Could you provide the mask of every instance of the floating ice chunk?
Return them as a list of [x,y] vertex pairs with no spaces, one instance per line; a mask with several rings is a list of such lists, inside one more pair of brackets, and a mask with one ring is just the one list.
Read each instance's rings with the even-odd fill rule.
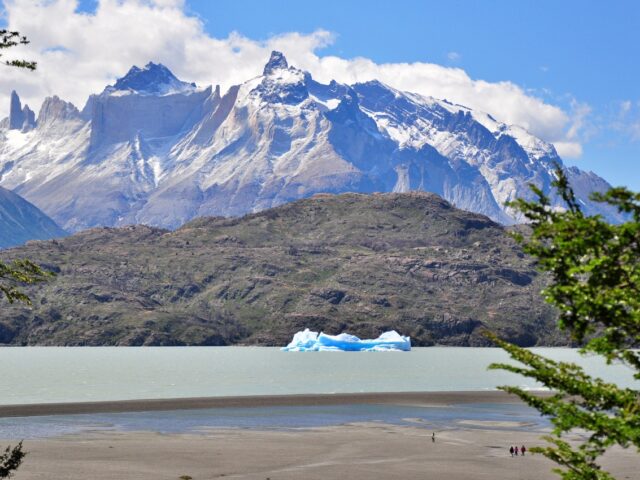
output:
[[288,351],[305,351],[309,350],[313,351],[318,349],[314,348],[317,342],[318,332],[312,332],[307,327],[304,331],[300,331],[295,334],[291,342],[285,347],[281,350]]
[[314,332],[306,329],[295,334],[291,342],[287,346],[282,348],[283,351],[411,351],[411,345],[410,338],[402,336],[395,331],[389,331],[384,333],[375,339],[361,339],[353,335],[346,333],[333,336],[320,332]]

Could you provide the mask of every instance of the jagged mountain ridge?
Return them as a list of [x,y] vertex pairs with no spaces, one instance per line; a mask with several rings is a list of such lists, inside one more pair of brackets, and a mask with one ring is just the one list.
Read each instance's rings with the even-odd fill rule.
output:
[[68,235],[56,223],[36,207],[11,191],[0,187],[0,249],[20,245],[29,240],[45,240]]
[[[290,66],[283,54],[274,51],[262,75],[221,93],[220,88],[200,88],[177,79],[165,66],[150,63],[142,69],[135,67],[100,94],[91,96],[82,111],[56,97],[46,99],[34,127],[17,129],[7,120],[0,129],[0,185],[13,189],[40,207],[70,232],[99,225],[114,226],[137,223],[174,228],[195,217],[206,215],[233,216],[258,211],[321,192],[402,192],[424,189],[438,194],[460,208],[481,213],[505,225],[523,220],[504,206],[504,201],[531,196],[527,184],[533,182],[549,193],[554,161],[562,162],[553,147],[518,127],[502,124],[486,114],[444,101],[400,91],[376,81],[352,85],[317,83],[309,74]],[[600,213],[614,222],[621,219],[616,211],[588,200],[591,192],[609,187],[598,175],[572,168],[567,170],[588,213]]]

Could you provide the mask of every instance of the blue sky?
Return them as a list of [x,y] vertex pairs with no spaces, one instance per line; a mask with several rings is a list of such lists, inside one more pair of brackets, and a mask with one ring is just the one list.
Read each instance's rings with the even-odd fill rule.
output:
[[[311,34],[321,29],[333,33],[332,42],[313,50],[318,57],[335,56],[347,59],[365,57],[376,63],[424,62],[462,69],[472,80],[515,83],[528,95],[560,108],[567,115],[566,136],[582,146],[582,154],[564,156],[566,163],[593,170],[611,182],[640,190],[640,2],[636,1],[482,1],[417,1],[413,0],[377,1],[342,1],[326,0],[321,2],[233,0],[187,0],[182,9],[188,17],[198,17],[206,34],[215,39],[226,39],[235,32],[253,41],[267,43],[269,39],[293,32]],[[92,14],[98,4],[92,0],[82,0],[79,9]]]

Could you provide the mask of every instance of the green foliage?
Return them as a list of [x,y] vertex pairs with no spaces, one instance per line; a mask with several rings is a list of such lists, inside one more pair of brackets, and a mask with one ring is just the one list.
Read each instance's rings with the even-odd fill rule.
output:
[[21,464],[27,453],[22,450],[22,441],[12,448],[8,446],[2,455],[0,455],[0,478],[8,478],[12,476],[15,471]]
[[54,273],[43,270],[42,268],[30,261],[25,259],[20,259],[7,264],[0,262],[0,292],[7,298],[9,302],[19,301],[27,304],[31,304],[29,297],[18,288],[21,285],[38,283],[44,281]]
[[[614,188],[603,194],[592,195],[595,200],[607,203],[630,215],[628,221],[618,225],[608,224],[600,216],[585,217],[561,167],[557,165],[555,187],[568,208],[562,212],[550,209],[550,200],[538,188],[532,187],[538,199],[532,203],[521,199],[509,204],[524,214],[531,221],[532,233],[530,238],[516,236],[525,251],[537,259],[539,268],[551,276],[551,284],[543,291],[544,299],[559,311],[559,327],[570,334],[573,340],[583,346],[581,352],[601,354],[607,361],[625,364],[634,370],[635,378],[640,379],[640,353],[632,348],[640,345],[640,195],[623,188]],[[531,450],[544,455],[561,466],[555,471],[567,480],[601,480],[614,478],[598,466],[597,459],[612,445],[640,447],[640,391],[620,387],[588,375],[578,365],[562,362],[556,362],[491,336],[519,365],[495,364],[489,368],[506,370],[534,379],[554,392],[553,396],[542,398],[516,387],[500,387],[505,391],[516,394],[528,404],[551,418],[553,426],[552,436],[545,437],[551,445]],[[562,439],[563,435],[586,431],[583,441],[570,443]]]
[[[0,29],[0,50],[8,49],[20,45],[25,45],[30,43],[25,36],[21,36],[19,32],[15,31],[11,31],[4,29]],[[21,60],[8,60],[3,62],[6,65],[31,70],[35,70],[37,65],[36,62]],[[2,57],[1,53],[0,57]]]

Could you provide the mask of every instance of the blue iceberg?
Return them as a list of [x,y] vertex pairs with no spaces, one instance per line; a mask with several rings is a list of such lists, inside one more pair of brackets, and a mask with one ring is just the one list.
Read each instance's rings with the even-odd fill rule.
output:
[[308,328],[303,331],[297,332],[289,344],[281,349],[283,351],[293,351],[297,352],[306,351],[411,351],[411,342],[409,337],[402,336],[395,331],[389,331],[384,333],[375,339],[361,339],[353,335],[346,333],[339,334],[334,336],[311,331]]

